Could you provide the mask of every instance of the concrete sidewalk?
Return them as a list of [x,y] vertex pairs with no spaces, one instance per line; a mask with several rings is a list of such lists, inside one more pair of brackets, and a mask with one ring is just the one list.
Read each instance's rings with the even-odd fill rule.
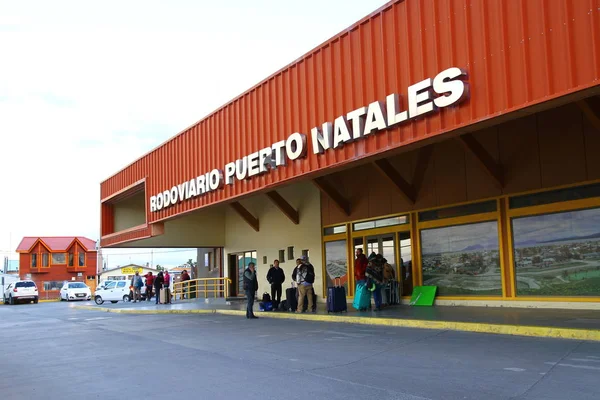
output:
[[[260,317],[355,324],[464,331],[499,334],[600,341],[600,312],[585,310],[567,310],[441,306],[433,307],[390,306],[379,312],[357,312],[348,304],[348,312],[337,314],[327,314],[324,303],[319,305],[316,313],[268,312],[254,311]],[[152,302],[106,304],[101,307],[89,302],[82,305],[70,305],[74,308],[126,314],[215,314],[245,316],[245,304],[241,302],[227,302],[218,299],[209,303],[202,301],[180,301],[166,305],[156,305]],[[259,307],[256,303],[255,310]]]

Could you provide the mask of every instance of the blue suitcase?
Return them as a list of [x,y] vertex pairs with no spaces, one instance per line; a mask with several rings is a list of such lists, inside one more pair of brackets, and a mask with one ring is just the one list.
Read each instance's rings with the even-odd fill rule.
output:
[[369,291],[364,283],[359,283],[356,288],[355,296],[354,298],[353,307],[358,310],[363,311],[367,310],[371,304],[371,292]]
[[333,312],[334,313],[347,311],[347,307],[346,294],[345,287],[341,285],[341,278],[338,277],[334,279],[333,287],[328,287],[327,298],[327,313]]

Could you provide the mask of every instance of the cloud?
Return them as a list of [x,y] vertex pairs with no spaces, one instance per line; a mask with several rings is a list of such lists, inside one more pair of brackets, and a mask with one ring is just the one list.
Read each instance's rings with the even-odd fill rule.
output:
[[0,191],[0,256],[15,248],[21,237],[27,235],[83,235],[97,240],[99,233],[99,186],[100,182],[204,116],[383,4],[386,0],[345,0],[286,2],[272,0],[213,2],[177,0],[170,2],[133,0],[125,2],[109,0],[99,3],[70,0],[20,2],[0,0],[0,55]]

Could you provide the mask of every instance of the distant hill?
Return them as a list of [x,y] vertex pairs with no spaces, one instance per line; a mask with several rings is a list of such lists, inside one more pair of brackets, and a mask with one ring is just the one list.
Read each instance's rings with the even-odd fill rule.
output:
[[472,245],[465,248],[461,251],[469,251],[484,250],[485,248],[484,246],[480,244],[475,244],[477,245]]

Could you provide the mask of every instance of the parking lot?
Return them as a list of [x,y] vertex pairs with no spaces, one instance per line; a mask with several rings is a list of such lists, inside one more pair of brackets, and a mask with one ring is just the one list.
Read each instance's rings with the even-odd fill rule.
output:
[[378,327],[273,319],[248,320],[238,317],[214,315],[126,315],[73,309],[72,304],[64,302],[0,306],[0,327],[3,339],[0,345],[0,391],[6,399],[29,399],[37,397],[52,399],[74,397],[112,399],[134,396],[140,398],[188,397],[214,399],[228,399],[240,397],[247,399],[487,399],[597,399],[600,388],[600,343],[441,331]]

